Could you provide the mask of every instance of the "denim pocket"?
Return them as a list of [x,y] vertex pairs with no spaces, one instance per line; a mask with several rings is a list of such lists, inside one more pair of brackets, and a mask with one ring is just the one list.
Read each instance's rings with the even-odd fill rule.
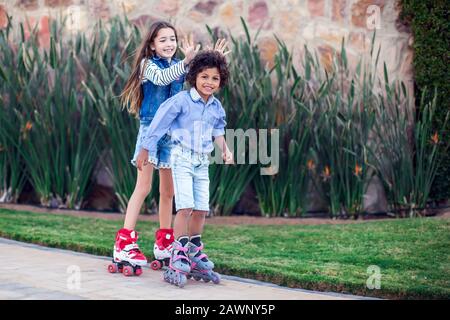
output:
[[168,145],[169,143],[170,145],[171,140],[171,136],[166,134],[158,141],[158,145],[159,147]]

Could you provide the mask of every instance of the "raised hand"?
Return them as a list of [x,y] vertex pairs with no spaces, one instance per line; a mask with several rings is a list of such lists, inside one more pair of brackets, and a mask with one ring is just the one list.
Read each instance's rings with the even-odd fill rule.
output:
[[217,51],[221,54],[225,56],[233,51],[230,51],[232,50],[226,51],[227,49],[228,43],[226,39],[218,39],[213,48],[211,46],[207,46],[206,50],[212,50]]
[[194,45],[193,35],[191,33],[189,36],[185,36],[182,40],[180,49],[185,56],[184,60],[186,64],[189,64],[196,55],[200,49],[200,44]]

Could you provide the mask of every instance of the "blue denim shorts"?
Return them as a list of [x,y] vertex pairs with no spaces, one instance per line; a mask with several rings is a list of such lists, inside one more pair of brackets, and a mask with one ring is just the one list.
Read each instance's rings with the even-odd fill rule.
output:
[[208,173],[209,163],[208,154],[198,153],[192,151],[179,145],[174,145],[172,149],[171,156],[172,178],[173,178],[175,199],[176,210],[191,208],[201,211],[209,211],[209,171]]
[[[149,156],[148,160],[156,169],[165,168],[170,168],[170,156],[172,147],[171,136],[166,134],[158,141],[157,148],[157,154],[156,158]],[[136,161],[139,153],[142,147],[142,144],[150,126],[150,122],[143,124],[141,123],[138,134],[136,144],[135,151],[131,163],[136,167]]]

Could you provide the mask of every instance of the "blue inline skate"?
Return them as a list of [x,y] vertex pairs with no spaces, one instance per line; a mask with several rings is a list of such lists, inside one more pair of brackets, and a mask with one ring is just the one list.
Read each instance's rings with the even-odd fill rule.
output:
[[220,274],[213,271],[214,265],[212,261],[208,259],[208,256],[204,253],[202,251],[204,247],[202,242],[200,240],[200,235],[191,237],[189,244],[189,257],[191,261],[191,270],[187,277],[192,278],[197,281],[203,280],[205,282],[211,281],[216,284],[219,284],[221,279]]
[[171,255],[169,264],[168,268],[164,272],[163,277],[166,282],[173,284],[181,288],[186,284],[187,280],[187,276],[191,269],[190,263],[188,255],[189,248],[188,247],[189,241],[188,237],[180,237],[178,241],[174,241],[172,245]]

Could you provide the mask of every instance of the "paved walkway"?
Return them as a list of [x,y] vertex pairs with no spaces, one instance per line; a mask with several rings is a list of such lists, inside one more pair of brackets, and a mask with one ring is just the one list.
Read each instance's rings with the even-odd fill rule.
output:
[[2,262],[0,266],[0,299],[129,299],[188,299],[199,300],[203,299],[222,300],[253,300],[257,299],[266,300],[281,300],[365,299],[361,297],[329,293],[315,292],[297,289],[291,289],[257,281],[235,277],[223,276],[220,285],[189,280],[186,286],[182,289],[165,283],[162,279],[162,271],[154,271],[144,267],[144,273],[138,277],[126,277],[121,274],[111,274],[106,271],[110,258],[39,246],[0,238],[0,258]]

